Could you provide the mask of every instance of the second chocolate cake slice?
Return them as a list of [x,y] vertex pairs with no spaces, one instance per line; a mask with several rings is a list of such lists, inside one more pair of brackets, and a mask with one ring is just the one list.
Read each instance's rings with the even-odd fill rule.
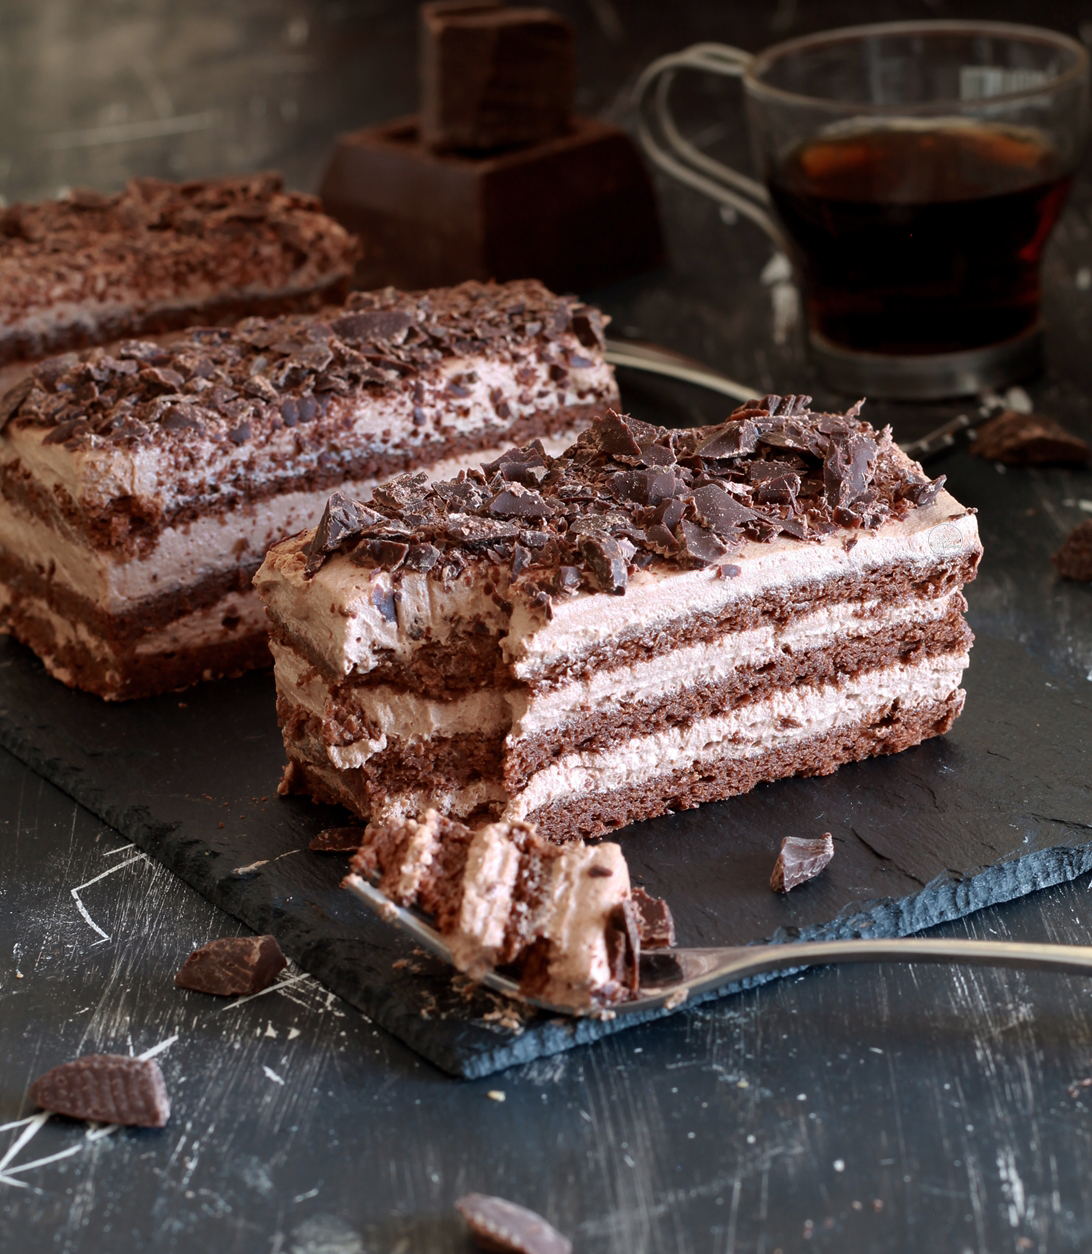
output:
[[533,280],[500,285],[475,283],[409,294],[388,290],[353,295],[346,307],[193,331],[167,345],[137,340],[48,360],[0,400],[0,624],[32,647],[58,679],[114,700],[167,691],[269,663],[264,614],[249,583],[270,542],[316,523],[332,488],[364,496],[384,477],[420,467],[441,476],[515,440],[570,434],[617,397],[613,373],[604,360],[600,315],[574,298],[558,298]]

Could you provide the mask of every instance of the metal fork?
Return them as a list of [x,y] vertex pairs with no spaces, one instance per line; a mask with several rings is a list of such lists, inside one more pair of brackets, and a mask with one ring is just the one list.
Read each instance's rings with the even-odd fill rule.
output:
[[[734,380],[691,358],[661,346],[641,341],[607,339],[605,358],[611,364],[680,380],[742,401],[762,395],[760,391]],[[911,458],[922,462],[954,446],[958,435],[971,430],[992,417],[995,411],[977,409],[970,413],[961,414],[911,443],[901,445],[902,450]]]
[[[1092,947],[1037,943],[919,938],[866,938],[857,939],[702,949],[661,949],[646,951],[641,956],[639,996],[604,1011],[596,1008],[580,1010],[524,995],[516,982],[495,972],[488,972],[478,981],[494,991],[552,1013],[576,1016],[613,1017],[678,1006],[693,994],[707,993],[758,974],[838,963],[871,962],[948,963],[1019,968],[1073,974],[1092,974]],[[401,929],[433,954],[453,966],[451,952],[442,935],[412,912],[396,905],[370,883],[357,875],[349,875],[343,883],[385,920]]]

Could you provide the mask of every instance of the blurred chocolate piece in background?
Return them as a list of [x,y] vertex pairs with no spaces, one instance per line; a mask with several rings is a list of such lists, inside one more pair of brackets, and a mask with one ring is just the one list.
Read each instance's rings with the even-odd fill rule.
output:
[[1085,441],[1067,431],[1054,419],[1037,414],[1005,411],[979,427],[970,446],[970,451],[976,456],[1014,466],[1061,465],[1082,466],[1092,460],[1092,450]]
[[556,291],[581,291],[659,266],[665,255],[652,184],[630,137],[614,125],[570,114],[575,75],[572,31],[564,20],[544,9],[505,8],[489,4],[436,3],[423,6],[421,17],[421,113],[342,135],[322,182],[321,195],[326,212],[365,239],[365,257],[356,268],[355,283],[364,289],[392,285],[407,289],[452,285],[467,280],[537,278]]
[[434,151],[478,152],[539,142],[565,132],[572,110],[576,76],[575,39],[572,27],[559,15],[543,8],[504,8],[498,3],[461,3],[457,0],[435,0],[420,8],[420,130],[423,143]]

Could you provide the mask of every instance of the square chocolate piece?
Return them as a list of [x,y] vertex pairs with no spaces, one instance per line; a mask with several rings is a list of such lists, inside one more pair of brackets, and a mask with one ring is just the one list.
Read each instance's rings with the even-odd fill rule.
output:
[[494,4],[425,4],[421,11],[421,131],[425,144],[434,151],[483,151],[534,143],[562,133],[567,127],[575,90],[575,49],[573,29],[560,15],[542,8],[502,8]]

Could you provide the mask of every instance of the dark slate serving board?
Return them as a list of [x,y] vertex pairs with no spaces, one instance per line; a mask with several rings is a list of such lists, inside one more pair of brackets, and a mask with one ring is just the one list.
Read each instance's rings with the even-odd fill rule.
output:
[[[949,735],[895,757],[847,766],[832,777],[763,785],[747,796],[632,827],[621,836],[635,878],[673,904],[681,945],[704,945],[910,933],[1092,870],[1092,587],[1059,582],[1048,562],[1062,535],[1087,512],[1062,502],[1092,498],[1092,476],[1057,472],[998,472],[960,453],[943,466],[959,499],[978,506],[987,553],[979,580],[968,590],[977,640],[966,679],[967,709]],[[253,929],[273,932],[295,962],[442,1069],[473,1078],[610,1033],[639,1020],[571,1021],[534,1016],[518,1034],[500,1023],[494,996],[453,987],[449,970],[416,955],[406,940],[338,887],[347,858],[308,852],[311,835],[345,816],[275,794],[283,759],[270,673],[200,687],[182,695],[112,706],[51,681],[27,649],[0,640],[0,743]],[[827,831],[834,833],[836,858],[821,878],[784,898],[770,892],[768,878],[782,836]]]

